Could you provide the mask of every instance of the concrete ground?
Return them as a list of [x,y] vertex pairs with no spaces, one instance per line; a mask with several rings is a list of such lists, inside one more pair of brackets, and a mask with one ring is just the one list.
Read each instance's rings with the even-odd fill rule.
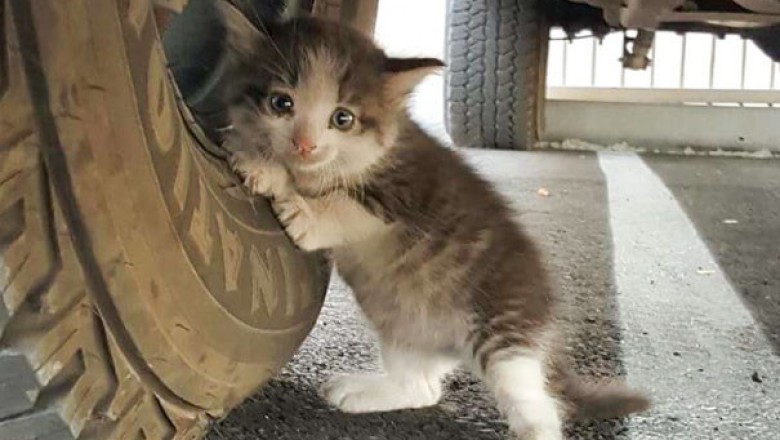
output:
[[[657,401],[653,411],[630,419],[568,426],[569,439],[777,439],[780,432],[780,187],[780,161],[662,156],[639,157],[631,153],[504,152],[468,151],[468,159],[501,189],[517,209],[519,221],[536,237],[544,251],[565,303],[562,320],[567,330],[569,351],[581,373],[599,376],[624,375],[630,383],[648,390]],[[343,283],[335,279],[318,324],[294,360],[277,378],[215,427],[208,439],[318,439],[482,440],[507,438],[506,427],[482,386],[469,374],[459,373],[450,380],[445,398],[439,406],[423,410],[352,416],[331,409],[317,396],[317,387],[332,373],[377,369],[377,346]]]

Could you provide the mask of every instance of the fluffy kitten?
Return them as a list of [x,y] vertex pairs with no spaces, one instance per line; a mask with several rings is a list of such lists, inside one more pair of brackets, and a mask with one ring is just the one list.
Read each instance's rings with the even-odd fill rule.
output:
[[426,76],[443,67],[438,59],[390,59],[367,38],[346,27],[311,18],[294,20],[257,29],[233,8],[222,6],[235,73],[230,101],[233,129],[226,144],[235,152],[234,165],[252,191],[270,197],[277,215],[290,237],[304,250],[330,249],[340,275],[346,280],[381,341],[385,373],[332,377],[323,387],[324,398],[340,409],[354,413],[418,408],[436,404],[442,395],[442,377],[462,364],[485,380],[514,432],[529,440],[561,440],[564,417],[617,417],[647,408],[647,399],[617,383],[587,384],[572,374],[564,362],[554,314],[556,302],[535,244],[514,220],[506,202],[453,151],[440,145],[408,118],[405,108],[407,95]]

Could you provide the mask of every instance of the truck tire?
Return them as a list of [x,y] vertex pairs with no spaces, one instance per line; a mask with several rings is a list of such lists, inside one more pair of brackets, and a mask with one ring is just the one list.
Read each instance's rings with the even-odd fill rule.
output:
[[752,39],[761,50],[775,62],[780,62],[780,25],[776,25],[774,26],[755,29],[747,31],[748,38]]
[[265,200],[246,195],[222,161],[209,154],[197,126],[179,110],[176,86],[170,82],[149,0],[0,0],[0,440],[104,439],[109,440],[195,439],[201,437],[212,419],[220,417],[269,379],[292,355],[313,326],[327,285],[327,268],[320,256],[300,254],[281,231]]
[[537,142],[542,127],[541,120],[549,29],[547,25],[540,0],[450,0],[448,5],[447,24],[447,70],[445,76],[445,123],[456,145],[492,149],[529,149]]

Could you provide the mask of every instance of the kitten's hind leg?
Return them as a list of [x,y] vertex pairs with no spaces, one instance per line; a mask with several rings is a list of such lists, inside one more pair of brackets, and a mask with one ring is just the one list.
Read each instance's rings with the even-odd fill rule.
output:
[[487,385],[494,394],[501,412],[507,417],[510,429],[524,440],[563,440],[560,409],[557,401],[549,392],[546,385],[546,377],[543,356],[534,350],[526,349],[516,349],[508,352],[500,352],[492,355],[482,373]]
[[345,412],[354,413],[383,412],[404,409],[420,408],[435,405],[442,395],[442,378],[460,363],[455,357],[448,357],[443,355],[393,347],[383,346],[382,355],[386,374],[355,374],[335,376],[327,381],[322,390],[324,397],[333,405]]

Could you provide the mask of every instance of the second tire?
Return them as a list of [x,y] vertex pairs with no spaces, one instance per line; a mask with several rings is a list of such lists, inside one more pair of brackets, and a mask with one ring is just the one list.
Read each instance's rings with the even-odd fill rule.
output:
[[445,79],[445,117],[448,130],[457,145],[471,147],[497,149],[529,149],[538,140],[544,91],[544,77],[548,40],[548,28],[539,0],[450,0],[448,6],[447,29],[447,48],[448,68]]

